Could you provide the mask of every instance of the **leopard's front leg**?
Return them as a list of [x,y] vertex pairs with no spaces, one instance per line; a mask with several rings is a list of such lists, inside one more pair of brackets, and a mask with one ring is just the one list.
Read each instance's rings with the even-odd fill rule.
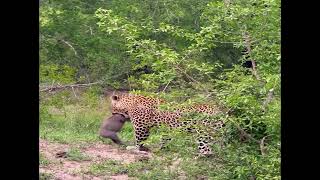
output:
[[144,126],[135,126],[134,129],[135,136],[136,142],[136,147],[141,151],[149,151],[149,149],[143,145],[143,141],[145,141],[149,136],[149,128]]

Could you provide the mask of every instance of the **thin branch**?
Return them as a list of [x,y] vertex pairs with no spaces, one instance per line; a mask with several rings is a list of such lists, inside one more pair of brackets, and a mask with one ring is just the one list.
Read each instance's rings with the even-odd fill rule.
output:
[[100,84],[103,82],[99,81],[97,82],[85,84],[76,84],[62,85],[58,84],[57,86],[42,86],[42,89],[40,89],[40,92],[50,91],[64,89],[69,88],[73,88],[71,89],[76,88],[85,87],[89,87],[93,85]]
[[71,87],[74,95],[77,99],[78,98],[74,90],[74,87]]
[[229,41],[231,42],[223,41],[211,41],[214,42],[224,44],[238,44],[240,42],[233,42]]
[[[187,73],[180,68],[179,66],[175,66],[176,70],[177,69],[182,73],[189,79],[194,82],[200,84],[202,87],[202,84],[198,81],[196,80]],[[209,89],[203,88],[207,94],[211,93],[207,90]]]
[[52,87],[53,87],[55,80],[53,80],[51,86]]
[[166,84],[165,88],[161,91],[164,92],[169,84],[170,84],[171,80]]
[[195,28],[199,28],[199,26],[197,22],[197,18],[195,18],[194,23],[194,25],[197,27]]
[[237,128],[240,132],[240,136],[244,137],[248,139],[250,139],[259,144],[260,148],[261,154],[264,155],[266,154],[265,139],[269,136],[271,135],[264,136],[260,141],[254,138],[249,134],[242,129],[239,125],[235,124]]
[[199,83],[198,81],[193,78],[179,67],[180,66],[175,66],[176,68],[177,69],[182,73],[189,79],[194,82]]
[[62,39],[60,40],[65,43],[67,45],[73,50],[75,55],[78,56],[78,54],[73,46],[68,42]]
[[265,101],[263,102],[263,106],[262,107],[263,111],[265,111],[267,106],[271,101],[273,98],[274,89],[270,89],[267,97]]
[[267,136],[266,136],[262,138],[260,142],[260,150],[262,155],[265,155],[266,153],[265,141],[266,137],[269,137]]
[[248,139],[250,139],[257,143],[260,143],[260,141],[254,138],[249,134],[242,129],[238,124],[234,123],[236,127],[240,132],[240,136],[244,137]]
[[164,6],[166,10],[166,12],[168,16],[169,17],[170,17],[169,12],[166,6],[166,3],[164,1]]
[[93,36],[93,32],[91,26],[85,25],[86,26],[89,28],[91,36],[92,34]]
[[43,88],[44,91],[49,91],[50,92],[53,87],[55,80],[53,80],[51,84],[51,86],[47,86],[44,90]]
[[[231,121],[240,132],[240,139],[243,139],[244,136],[246,139],[249,139],[257,143],[258,145],[259,143],[261,154],[264,155],[266,154],[266,146],[265,148],[266,143],[265,142],[266,138],[271,136],[273,135],[269,135],[265,136],[260,140],[258,140],[252,137],[252,135],[251,135],[244,130],[235,122],[231,120],[230,123]],[[226,111],[227,116],[226,119],[229,116],[228,113],[231,109],[229,109],[227,113]],[[271,144],[271,146],[275,147],[277,146],[275,146]]]
[[93,32],[91,27],[89,26],[90,32],[92,36],[93,34]]
[[108,80],[115,78],[117,78],[123,74],[118,73],[120,74],[118,74],[113,76],[107,77],[109,78],[104,78],[92,83],[82,84],[74,84],[64,85],[60,85],[60,83],[57,84],[59,85],[53,86],[54,80],[51,86],[41,86],[40,84],[40,92],[42,92],[56,90],[70,88],[74,87],[73,88],[89,87],[93,85],[100,84],[102,84]]
[[158,2],[160,1],[156,1],[154,10],[152,16],[153,19],[156,11],[156,9],[160,9],[158,7]]

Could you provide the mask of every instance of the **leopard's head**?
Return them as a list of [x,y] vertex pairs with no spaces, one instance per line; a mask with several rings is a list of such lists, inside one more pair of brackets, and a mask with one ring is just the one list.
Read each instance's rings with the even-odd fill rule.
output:
[[112,95],[111,98],[111,102],[112,114],[120,114],[124,116],[125,118],[129,118],[129,114],[128,113],[131,106],[132,108],[132,100],[129,98],[125,98],[128,96],[118,95]]

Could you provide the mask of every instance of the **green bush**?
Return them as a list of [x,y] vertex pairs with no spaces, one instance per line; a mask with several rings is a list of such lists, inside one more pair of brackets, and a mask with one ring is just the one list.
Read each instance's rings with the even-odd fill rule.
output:
[[[73,91],[69,89],[49,93],[45,92],[41,94],[40,111],[40,137],[63,142],[80,142],[97,141],[97,131],[104,116],[111,115],[107,107],[110,103],[102,98],[102,91],[105,87],[130,89],[132,93],[161,97],[169,104],[160,107],[165,111],[173,107],[201,103],[217,104],[230,115],[225,119],[227,126],[221,135],[225,146],[223,148],[213,145],[217,156],[212,159],[192,161],[195,144],[191,137],[163,127],[153,130],[151,136],[145,143],[149,145],[158,144],[163,134],[175,137],[177,141],[171,141],[164,150],[158,150],[156,154],[167,158],[169,154],[176,154],[183,159],[181,172],[177,174],[168,172],[162,167],[144,174],[134,168],[128,173],[143,179],[151,179],[157,176],[165,178],[176,178],[183,175],[190,179],[209,178],[222,179],[280,179],[280,112],[281,108],[280,65],[281,60],[280,47],[280,0],[258,1],[254,0],[222,1],[203,0],[199,1],[132,1],[122,0],[113,2],[105,1],[88,1],[77,0],[58,2],[50,1],[42,2],[40,10],[40,83],[47,85],[56,84],[69,84],[94,82],[102,80],[102,84],[83,90]],[[132,124],[126,124],[120,134],[125,140],[134,141]],[[255,69],[244,68],[240,65],[247,60],[253,60],[256,64]],[[260,143],[265,138],[265,151],[262,156]],[[165,159],[158,162],[164,166],[171,160]],[[145,168],[142,163],[136,167]],[[244,137],[244,132],[252,138]],[[146,166],[154,167],[151,162]]]

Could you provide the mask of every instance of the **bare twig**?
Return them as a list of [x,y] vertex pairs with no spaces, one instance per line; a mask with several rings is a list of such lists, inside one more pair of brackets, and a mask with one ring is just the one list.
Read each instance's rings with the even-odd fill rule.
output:
[[[51,86],[46,86],[46,88],[45,89],[41,89],[44,91],[49,91],[50,92],[53,87],[55,80],[53,80]],[[42,90],[40,90],[40,91],[41,91]]]
[[[203,87],[201,83],[200,82],[196,80],[187,73],[184,71],[178,66],[178,65],[174,67],[177,69],[182,73],[189,79],[195,83],[197,83],[201,85]],[[211,93],[207,90],[209,89],[203,88],[207,94],[209,94]]]
[[93,32],[91,26],[85,25],[86,26],[89,28],[91,36],[92,34],[93,36]]
[[197,18],[195,18],[194,23],[194,24],[197,28],[198,29],[199,28],[199,24],[198,23]]
[[153,19],[156,11],[156,7],[158,10],[158,2],[160,1],[156,1],[154,10],[152,16]]
[[51,86],[53,86],[53,85],[55,81],[56,80],[53,80]]
[[242,129],[239,125],[235,124],[237,128],[240,132],[240,136],[243,137],[248,138],[246,139],[250,139],[252,140],[260,145],[260,150],[262,155],[265,155],[266,154],[265,139],[269,136],[271,135],[264,136],[260,141],[254,138],[249,134]]
[[194,82],[199,83],[198,81],[193,78],[179,67],[180,66],[175,66],[176,68],[177,69],[182,73],[189,79]]
[[240,132],[240,136],[243,137],[248,138],[246,139],[250,139],[257,143],[260,143],[260,141],[254,138],[249,134],[242,129],[238,124],[234,123],[236,127]]
[[74,89],[72,88],[88,87],[89,87],[96,84],[100,84],[103,82],[99,81],[97,82],[85,84],[76,84],[64,85],[60,85],[59,82],[57,86],[43,86],[42,90],[41,88],[40,91],[41,92],[50,91],[62,89],[70,88]]
[[267,137],[270,135],[263,137],[260,142],[260,150],[262,155],[265,155],[266,153],[265,141],[266,137]]
[[166,85],[162,91],[163,92],[164,92],[169,84],[170,84],[171,80],[170,80]]
[[263,105],[262,108],[264,112],[266,110],[266,106],[270,103],[273,98],[273,95],[274,89],[270,89],[267,97],[265,101],[264,100]]
[[[258,145],[259,143],[261,154],[264,155],[266,154],[266,149],[265,145],[266,145],[265,141],[267,137],[271,136],[273,135],[269,135],[265,136],[260,140],[258,140],[252,137],[252,135],[251,135],[244,130],[236,123],[232,121],[229,121],[233,123],[238,130],[239,132],[240,130],[240,138],[241,140],[248,139],[249,139],[257,143]],[[274,147],[276,146],[272,145],[270,145]],[[227,110],[229,111],[232,109]]]
[[78,56],[78,54],[73,46],[68,42],[62,39],[60,40],[65,43],[67,45],[73,50],[75,55]]
[[55,80],[53,80],[51,85],[51,89],[53,87]]
[[237,44],[239,42],[226,41],[212,41],[214,42],[224,44]]
[[167,12],[168,17],[170,17],[169,12],[166,6],[166,3],[164,1],[164,7],[166,10],[166,14]]
[[77,99],[77,96],[74,90],[74,87],[71,87],[74,95]]

